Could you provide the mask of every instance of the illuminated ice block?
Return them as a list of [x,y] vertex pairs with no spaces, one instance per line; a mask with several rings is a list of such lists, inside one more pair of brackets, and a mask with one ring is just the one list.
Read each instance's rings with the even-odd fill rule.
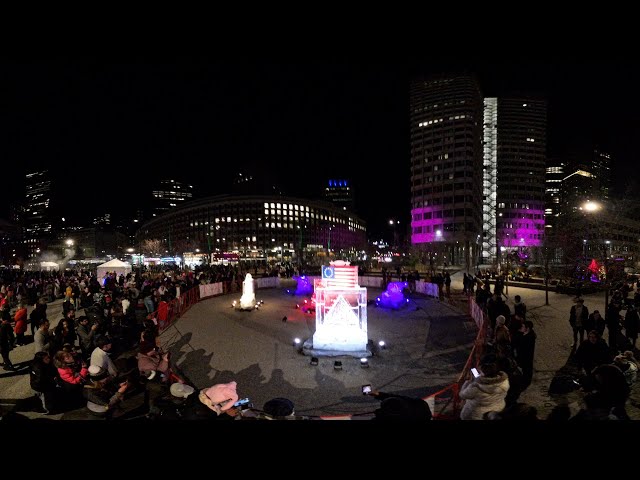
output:
[[310,295],[314,292],[314,288],[310,278],[303,276],[294,275],[292,278],[297,281],[297,287],[294,295]]
[[408,282],[389,282],[386,289],[380,296],[376,298],[376,305],[387,308],[397,309],[407,305],[407,300],[404,295],[403,290],[408,287]]
[[244,281],[243,282],[243,292],[239,304],[239,309],[253,309],[256,305],[253,281],[251,274],[247,273]]
[[317,353],[322,350],[346,352],[365,352],[367,347],[367,289],[358,285],[357,266],[351,266],[346,262],[338,261],[331,263],[331,267],[323,267],[322,275],[324,280],[316,284],[316,330],[313,336],[313,351]]

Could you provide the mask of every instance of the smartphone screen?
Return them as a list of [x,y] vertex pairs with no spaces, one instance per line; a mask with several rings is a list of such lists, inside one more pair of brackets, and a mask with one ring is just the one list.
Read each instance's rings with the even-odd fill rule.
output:
[[365,395],[367,395],[371,393],[372,389],[371,385],[369,384],[362,386],[362,393]]
[[478,378],[480,375],[479,371],[475,368],[471,368],[472,376],[473,374],[474,378]]
[[248,397],[246,398],[241,399],[234,403],[233,407],[237,407],[248,404],[250,400],[249,399]]

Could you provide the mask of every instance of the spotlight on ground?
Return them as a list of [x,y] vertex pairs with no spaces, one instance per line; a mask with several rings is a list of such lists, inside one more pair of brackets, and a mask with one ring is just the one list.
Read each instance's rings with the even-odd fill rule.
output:
[[231,308],[235,308],[237,302],[235,300],[233,301],[231,306],[233,307]]
[[259,304],[256,304],[255,307],[255,309],[259,309]]
[[383,349],[386,347],[386,343],[382,340],[378,342],[379,347]]
[[310,365],[313,366],[317,366],[319,362],[318,363],[318,358],[314,357],[312,357],[310,361]]
[[285,316],[282,318],[282,322],[287,322],[288,318],[287,320],[287,316]]
[[298,304],[296,304],[296,309],[299,309],[300,307],[300,305]]
[[293,342],[294,344],[294,346],[299,346],[301,342],[301,339],[296,337]]
[[360,366],[363,368],[368,368],[369,366],[368,359],[363,357],[363,358],[360,359]]
[[290,294],[291,293],[289,289],[286,290],[287,294]]
[[342,362],[340,361],[334,361],[334,370],[342,370]]

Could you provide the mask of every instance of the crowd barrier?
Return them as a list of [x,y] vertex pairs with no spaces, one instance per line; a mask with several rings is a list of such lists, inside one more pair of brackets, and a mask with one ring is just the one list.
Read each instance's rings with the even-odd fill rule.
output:
[[[455,382],[439,391],[422,398],[429,404],[434,420],[445,420],[458,419],[462,403],[459,394],[460,389],[465,380],[469,377],[471,367],[477,367],[483,354],[487,334],[488,318],[486,313],[475,301],[471,295],[468,300],[468,312],[478,327],[478,332],[471,351],[460,374]],[[182,315],[194,304],[205,298],[228,293],[223,282],[201,285],[197,288],[193,288],[154,312],[153,317],[157,318],[160,331],[164,330]],[[416,291],[432,297],[438,297],[438,288],[436,284],[420,281],[416,281]],[[373,411],[366,414],[350,415],[331,415],[315,417],[321,420],[344,420],[367,419],[373,417]],[[255,280],[258,288],[274,288],[279,287],[280,283],[279,277],[268,277]],[[359,277],[360,286],[378,286],[366,284],[370,280],[378,280],[381,286],[382,279],[375,277]],[[171,380],[185,383],[183,379],[174,374]]]
[[419,280],[414,283],[416,283],[416,292],[435,298],[439,297],[438,287],[437,284],[432,283]]

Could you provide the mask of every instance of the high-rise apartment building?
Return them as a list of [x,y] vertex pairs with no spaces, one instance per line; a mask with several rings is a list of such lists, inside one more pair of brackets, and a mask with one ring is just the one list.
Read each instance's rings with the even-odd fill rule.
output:
[[500,258],[500,252],[540,246],[544,236],[547,107],[545,100],[525,98],[485,98],[484,133],[484,219],[483,262],[490,263]]
[[460,74],[426,79],[412,82],[410,90],[411,176],[411,242],[426,252],[443,252],[449,263],[470,264],[478,257],[482,227],[483,160],[482,151],[483,101],[477,81],[472,75]]

